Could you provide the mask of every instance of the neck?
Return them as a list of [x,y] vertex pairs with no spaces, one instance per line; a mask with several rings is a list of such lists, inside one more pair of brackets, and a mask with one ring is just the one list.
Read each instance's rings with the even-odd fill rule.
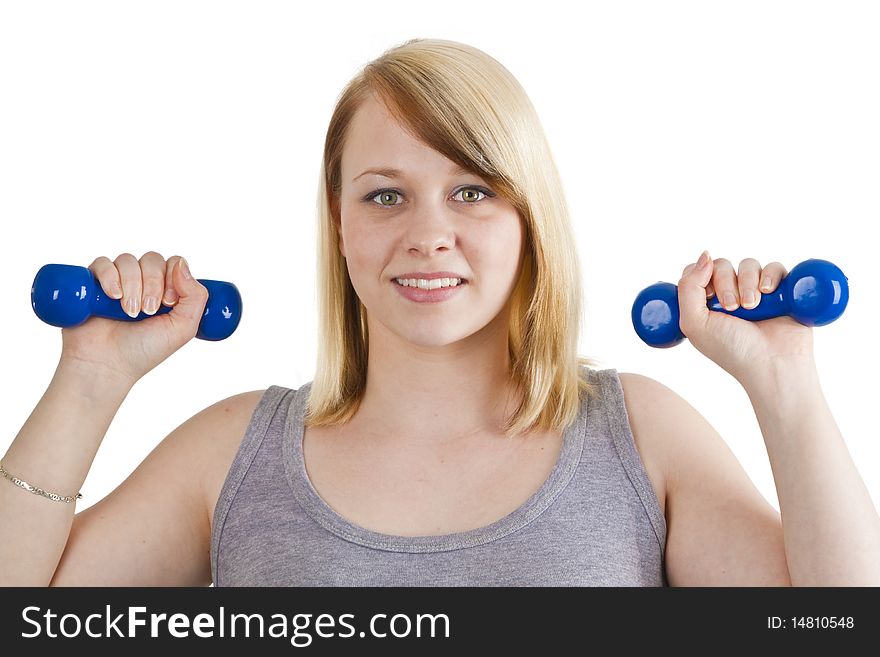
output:
[[444,444],[483,433],[502,434],[504,424],[520,400],[510,376],[506,318],[499,317],[477,333],[461,341],[440,347],[425,347],[406,342],[383,327],[371,327],[366,390],[353,422],[368,431],[391,439],[399,438],[411,442]]

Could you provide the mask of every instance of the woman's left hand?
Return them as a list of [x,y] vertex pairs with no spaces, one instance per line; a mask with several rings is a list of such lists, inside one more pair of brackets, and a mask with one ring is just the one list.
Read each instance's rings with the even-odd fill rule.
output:
[[[761,293],[773,293],[788,272],[782,264],[774,261],[763,268],[753,257],[742,260],[737,274],[729,260],[722,258],[714,260],[704,251],[700,261],[688,265],[684,270],[678,286],[681,331],[697,349],[737,379],[743,385],[789,362],[813,361],[812,327],[806,326],[787,316],[757,321],[750,321],[721,312],[708,310],[707,300],[716,294],[726,310],[734,310],[741,305],[746,309],[752,309],[760,303]],[[764,286],[765,276],[770,278],[769,288]]]

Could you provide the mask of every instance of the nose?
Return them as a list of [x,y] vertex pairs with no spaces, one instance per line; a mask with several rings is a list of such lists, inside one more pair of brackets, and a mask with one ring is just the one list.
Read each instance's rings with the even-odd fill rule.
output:
[[449,249],[455,244],[455,232],[454,223],[446,207],[426,206],[416,210],[407,219],[407,226],[404,240],[408,249],[414,249],[424,253],[429,253],[442,248]]

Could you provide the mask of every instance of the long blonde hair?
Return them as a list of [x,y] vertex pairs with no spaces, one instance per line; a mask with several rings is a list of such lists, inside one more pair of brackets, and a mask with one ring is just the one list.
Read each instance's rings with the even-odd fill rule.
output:
[[319,194],[317,261],[319,324],[317,365],[308,400],[307,426],[330,425],[346,422],[356,413],[366,386],[369,341],[365,309],[354,289],[339,249],[337,227],[340,222],[341,160],[347,129],[361,103],[372,95],[382,99],[391,114],[427,145],[485,180],[516,208],[525,222],[525,244],[518,281],[512,294],[508,344],[512,378],[523,399],[503,428],[508,437],[525,431],[562,430],[576,419],[581,393],[593,394],[593,386],[581,376],[580,366],[592,367],[597,361],[576,354],[581,325],[582,287],[575,241],[559,175],[537,114],[522,86],[503,65],[479,49],[449,40],[414,39],[392,48],[364,66],[339,95],[325,138]]

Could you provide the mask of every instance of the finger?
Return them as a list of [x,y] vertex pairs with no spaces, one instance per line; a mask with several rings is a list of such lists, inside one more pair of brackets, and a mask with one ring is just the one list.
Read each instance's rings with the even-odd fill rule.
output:
[[[696,267],[696,263],[691,263],[683,269],[682,277],[687,275]],[[710,299],[714,294],[714,289],[710,281],[710,283],[706,288],[706,299]]]
[[157,311],[164,291],[165,267],[165,258],[155,251],[150,251],[143,254],[139,261],[143,285],[143,296],[142,307],[145,314],[152,315]]
[[713,270],[713,262],[708,253],[704,252],[706,263],[699,267],[696,263],[688,266],[678,284],[678,294],[680,321],[680,327],[686,336],[692,326],[693,327],[705,325],[709,318],[709,310],[706,303],[706,287],[711,279]]
[[207,288],[194,278],[190,272],[185,258],[180,257],[172,271],[174,286],[179,295],[179,301],[169,315],[174,323],[187,327],[195,336],[200,321],[203,315],[208,296]]
[[[685,267],[682,273],[682,277],[687,275],[697,266],[696,263],[691,263]],[[706,288],[706,299],[711,298],[714,294],[714,290],[710,280],[709,284]]]
[[119,300],[122,296],[122,288],[118,272],[112,261],[108,258],[104,256],[100,256],[93,261],[89,267],[105,294],[111,298]]
[[759,262],[753,258],[747,258],[741,261],[737,274],[737,278],[739,298],[741,299],[743,308],[747,309],[751,309],[755,307],[759,304],[761,296],[758,289],[759,277],[761,273],[761,267]]
[[174,255],[169,258],[165,266],[165,291],[163,299],[163,304],[167,306],[173,306],[177,301],[179,297],[174,285],[173,278],[173,271],[176,264],[182,256]]
[[724,258],[720,258],[714,261],[714,271],[712,282],[724,308],[729,311],[735,310],[739,304],[739,300],[737,288],[736,274],[731,262]]
[[122,301],[122,307],[131,318],[137,317],[140,311],[143,286],[140,265],[135,256],[129,253],[122,253],[114,260],[114,264],[119,273],[123,292]]
[[769,293],[774,291],[778,286],[781,281],[788,273],[787,269],[780,263],[773,261],[764,267],[761,276],[761,280],[760,291],[764,293]]
[[[715,290],[713,285],[711,281],[706,287],[706,300],[711,299],[715,294]],[[682,277],[687,275],[696,267],[696,263],[691,263],[683,269]]]

